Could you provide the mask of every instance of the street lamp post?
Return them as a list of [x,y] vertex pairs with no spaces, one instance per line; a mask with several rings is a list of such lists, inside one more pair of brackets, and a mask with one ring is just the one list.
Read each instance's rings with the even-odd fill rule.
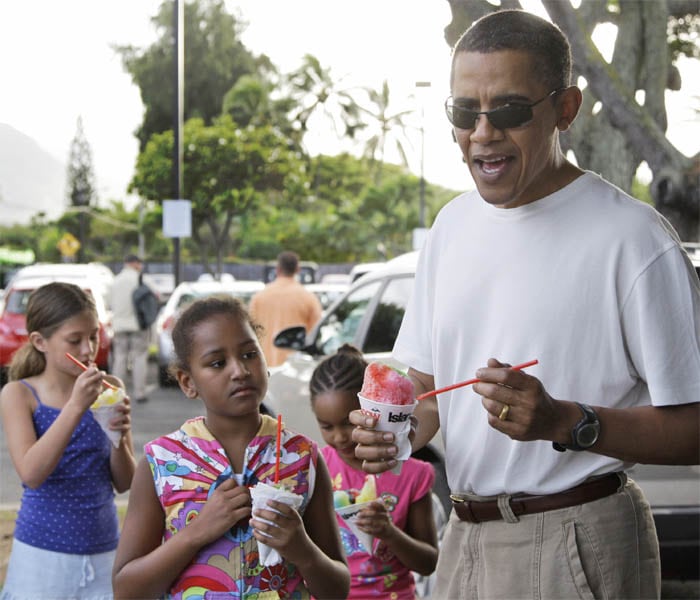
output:
[[[173,123],[174,131],[173,164],[173,180],[175,195],[175,199],[182,199],[183,175],[182,171],[183,155],[184,85],[184,0],[174,0],[173,14],[174,42],[174,119]],[[176,287],[181,282],[180,246],[180,238],[176,235],[173,239],[173,248],[174,252],[173,261],[174,282]]]
[[[425,216],[425,190],[426,184],[424,174],[424,145],[425,129],[424,125],[425,121],[424,106],[424,101],[421,101],[421,127],[420,125],[421,141],[420,170],[419,205],[419,224],[420,228],[424,229],[426,225]],[[415,84],[416,88],[427,88],[431,87],[431,82],[427,81],[417,81]]]

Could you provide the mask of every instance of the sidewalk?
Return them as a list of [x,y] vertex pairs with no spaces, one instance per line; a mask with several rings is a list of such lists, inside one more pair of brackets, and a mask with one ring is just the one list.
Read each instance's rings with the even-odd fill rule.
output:
[[[178,387],[160,388],[156,384],[147,386],[149,401],[144,404],[132,404],[132,430],[137,460],[141,458],[144,444],[158,436],[175,430],[188,418],[203,414],[203,406],[200,400],[188,400]],[[0,427],[0,510],[14,510],[18,508],[22,493],[21,485],[8,453],[2,427]],[[157,381],[157,373],[154,363],[149,363],[148,381]],[[129,493],[117,495],[117,503],[125,503]]]

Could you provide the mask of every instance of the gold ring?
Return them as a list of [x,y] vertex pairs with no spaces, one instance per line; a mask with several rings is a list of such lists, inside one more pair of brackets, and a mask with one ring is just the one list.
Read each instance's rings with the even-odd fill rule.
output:
[[498,417],[499,420],[506,420],[510,410],[510,405],[506,404],[505,403]]

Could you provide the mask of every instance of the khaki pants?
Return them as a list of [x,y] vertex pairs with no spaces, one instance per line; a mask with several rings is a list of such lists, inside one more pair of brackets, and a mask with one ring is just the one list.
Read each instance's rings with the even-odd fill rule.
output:
[[[132,401],[146,397],[146,383],[148,362],[149,330],[129,332],[118,332],[114,334],[113,343],[114,360],[113,365],[113,374],[121,379],[131,392],[129,395]],[[128,382],[128,372],[130,366],[134,384],[129,389]]]
[[435,600],[451,599],[549,600],[638,599],[659,598],[661,584],[658,541],[650,507],[636,483],[629,479],[623,490],[608,497],[581,505],[542,513],[521,516],[517,522],[509,523],[501,520],[476,523],[463,522],[452,512],[440,549],[435,590],[431,597]]

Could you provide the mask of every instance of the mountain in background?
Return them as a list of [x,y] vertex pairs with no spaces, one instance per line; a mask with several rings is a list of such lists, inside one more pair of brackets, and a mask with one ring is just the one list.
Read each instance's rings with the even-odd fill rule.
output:
[[67,202],[65,198],[66,170],[65,165],[41,148],[33,139],[8,125],[0,123],[0,223],[7,225],[18,223],[27,224],[33,216],[40,212],[44,212],[47,219],[55,219],[64,212]]

